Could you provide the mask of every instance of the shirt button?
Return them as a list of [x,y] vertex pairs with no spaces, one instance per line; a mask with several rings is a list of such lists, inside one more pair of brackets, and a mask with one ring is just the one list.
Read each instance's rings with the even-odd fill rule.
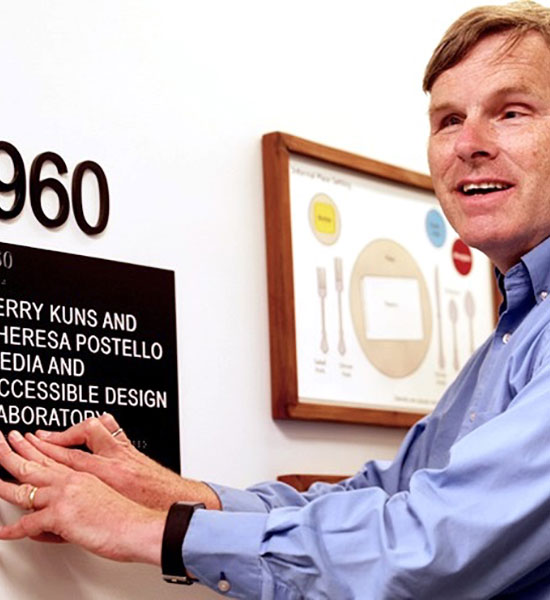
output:
[[506,344],[508,343],[511,337],[511,334],[509,333],[505,333],[502,338],[503,343]]
[[540,294],[540,296],[541,300],[545,300],[547,298],[548,294],[548,292],[546,291],[542,291]]
[[220,579],[217,584],[217,587],[220,592],[225,593],[230,591],[231,589],[231,585],[227,579]]
[[470,421],[473,422],[475,420],[476,416],[476,412],[472,411],[470,414]]

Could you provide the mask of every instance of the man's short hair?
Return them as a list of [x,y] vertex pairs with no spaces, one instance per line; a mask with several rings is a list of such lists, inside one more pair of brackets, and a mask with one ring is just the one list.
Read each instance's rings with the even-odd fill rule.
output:
[[550,9],[530,0],[520,0],[506,5],[490,6],[484,6],[472,9],[464,14],[451,25],[436,48],[426,68],[423,83],[424,92],[430,92],[435,81],[442,73],[459,63],[473,48],[481,39],[489,35],[506,31],[510,31],[510,35],[505,46],[506,51],[514,46],[527,32],[534,31],[540,33],[550,48]]

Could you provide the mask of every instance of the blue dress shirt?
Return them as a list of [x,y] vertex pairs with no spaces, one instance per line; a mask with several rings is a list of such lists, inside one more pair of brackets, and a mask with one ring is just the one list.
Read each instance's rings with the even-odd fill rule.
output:
[[203,583],[215,589],[224,589],[229,596],[248,599],[412,600],[469,600],[497,598],[550,599],[550,298],[550,237],[522,258],[499,282],[504,295],[496,330],[470,360],[432,413],[412,427],[393,462],[371,461],[355,476],[335,485],[318,483],[302,494],[279,482],[262,483],[243,491],[212,485],[222,501],[223,511],[196,511],[183,544],[184,564]]

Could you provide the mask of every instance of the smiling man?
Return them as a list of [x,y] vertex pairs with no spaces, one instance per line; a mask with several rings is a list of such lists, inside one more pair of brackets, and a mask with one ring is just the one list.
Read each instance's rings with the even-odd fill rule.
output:
[[550,234],[550,197],[548,187],[550,171],[550,54],[547,40],[535,30],[515,40],[508,31],[486,36],[457,64],[436,76],[429,70],[425,88],[431,91],[429,157],[430,168],[437,196],[447,217],[464,241],[486,253],[503,273],[519,261],[522,255],[536,246]]
[[[317,484],[303,494],[273,481],[242,490],[186,480],[152,462],[133,447],[111,415],[89,420],[61,433],[9,434],[10,446],[0,435],[0,462],[20,483],[0,482],[0,497],[31,511],[0,529],[2,539],[67,540],[108,558],[161,564],[166,581],[186,583],[197,581],[230,596],[249,599],[414,600],[484,600],[492,598],[531,600],[550,599],[550,299],[550,144],[550,9],[528,1],[497,7],[484,7],[468,12],[449,29],[428,65],[424,85],[431,94],[429,160],[436,193],[450,222],[464,240],[493,259],[504,298],[495,332],[477,351],[433,411],[411,429],[393,463],[367,462],[357,475],[335,485]],[[93,453],[70,448],[85,442]]]

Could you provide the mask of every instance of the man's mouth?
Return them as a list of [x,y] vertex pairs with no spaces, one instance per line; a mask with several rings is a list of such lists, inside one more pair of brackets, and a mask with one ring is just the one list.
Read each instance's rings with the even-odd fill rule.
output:
[[483,182],[481,183],[469,183],[461,185],[459,187],[460,192],[468,196],[479,195],[486,195],[492,193],[501,191],[506,190],[512,187],[512,184],[503,183],[499,182]]

